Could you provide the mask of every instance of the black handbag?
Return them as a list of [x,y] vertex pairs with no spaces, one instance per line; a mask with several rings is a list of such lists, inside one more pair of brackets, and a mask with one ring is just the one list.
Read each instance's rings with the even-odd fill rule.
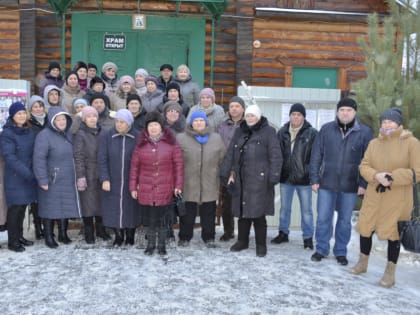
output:
[[409,221],[404,221],[398,222],[398,227],[400,235],[400,240],[405,250],[416,253],[420,253],[420,226],[419,205],[417,192],[416,175],[414,170],[412,168],[413,176],[413,208],[411,217]]

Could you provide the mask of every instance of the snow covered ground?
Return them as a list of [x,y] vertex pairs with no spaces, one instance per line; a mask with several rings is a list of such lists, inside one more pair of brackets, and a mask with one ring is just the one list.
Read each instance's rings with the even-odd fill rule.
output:
[[[310,261],[311,252],[303,250],[300,232],[291,232],[289,244],[271,245],[269,240],[277,234],[276,229],[269,229],[268,255],[264,258],[256,258],[254,240],[251,239],[250,249],[237,253],[230,253],[229,248],[234,242],[223,243],[217,241],[219,248],[207,250],[199,238],[199,232],[196,228],[194,238],[189,248],[169,248],[169,259],[166,263],[156,255],[152,257],[145,256],[142,250],[135,247],[110,249],[105,242],[98,242],[94,248],[87,248],[76,230],[70,233],[75,241],[70,245],[61,245],[55,250],[49,249],[40,241],[22,253],[14,253],[6,249],[3,242],[0,252],[0,314],[420,314],[420,255],[402,252],[397,270],[396,287],[386,290],[377,284],[382,275],[386,262],[386,243],[375,240],[368,273],[361,276],[350,275],[349,270],[358,258],[358,235],[354,231],[352,241],[349,247],[349,266],[339,266],[333,256],[318,263]],[[222,228],[217,226],[217,240],[222,233]],[[25,231],[29,238],[33,239],[33,231]]]

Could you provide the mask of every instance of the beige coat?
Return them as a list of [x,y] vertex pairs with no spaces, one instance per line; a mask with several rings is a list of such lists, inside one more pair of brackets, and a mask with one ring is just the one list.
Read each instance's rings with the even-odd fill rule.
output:
[[194,138],[197,134],[189,125],[185,132],[177,135],[177,139],[182,149],[184,161],[184,187],[183,192],[185,201],[201,203],[204,202],[217,201],[219,192],[219,180],[220,166],[224,157],[226,149],[224,144],[219,134],[210,131],[208,127],[204,133],[209,135],[208,143],[202,145]]
[[[394,241],[399,239],[397,222],[409,219],[412,209],[413,204],[412,173],[411,169],[415,169],[417,181],[420,181],[420,142],[414,137],[410,131],[404,130],[401,125],[396,131],[389,136],[381,134],[375,139],[370,142],[359,168],[361,175],[367,180],[368,185],[360,212],[357,228],[361,235],[365,237],[370,237],[375,230],[380,239],[385,239]],[[392,173],[393,181],[391,186],[391,190],[387,190],[383,193],[377,193],[376,188],[379,183],[375,179],[375,174],[381,172],[387,172]]]

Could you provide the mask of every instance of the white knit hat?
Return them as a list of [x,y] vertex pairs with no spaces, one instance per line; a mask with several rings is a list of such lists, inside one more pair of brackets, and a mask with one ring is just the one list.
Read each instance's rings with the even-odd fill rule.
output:
[[245,111],[245,117],[248,114],[252,114],[256,116],[260,121],[262,114],[261,110],[258,105],[251,105],[247,107]]

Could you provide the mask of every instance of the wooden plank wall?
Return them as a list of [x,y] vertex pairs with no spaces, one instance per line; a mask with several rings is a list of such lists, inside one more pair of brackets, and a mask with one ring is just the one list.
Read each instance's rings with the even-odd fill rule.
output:
[[0,10],[0,33],[1,37],[0,42],[0,78],[15,79],[20,79],[20,33],[19,12],[16,7],[10,7],[5,10]]

